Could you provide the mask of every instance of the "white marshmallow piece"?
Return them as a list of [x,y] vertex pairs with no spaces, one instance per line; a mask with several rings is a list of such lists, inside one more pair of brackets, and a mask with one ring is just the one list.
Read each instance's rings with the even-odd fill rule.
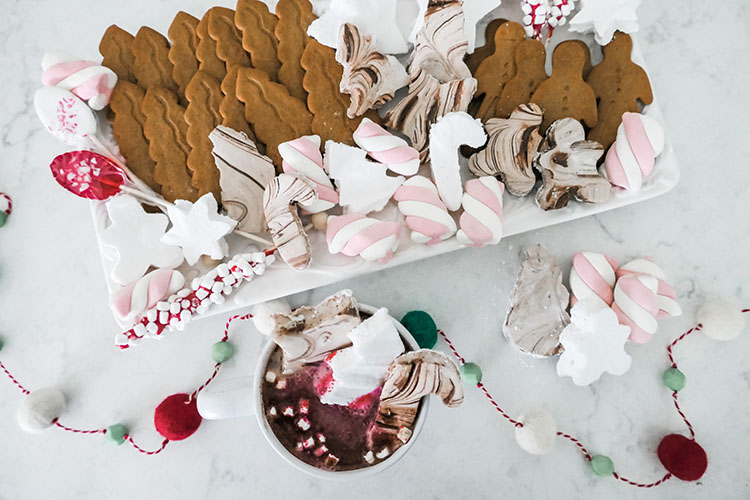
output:
[[392,361],[404,352],[404,346],[393,319],[386,308],[382,308],[351,331],[348,336],[352,341],[352,347],[339,350],[327,361],[333,373],[333,381],[328,391],[320,399],[325,404],[347,405],[360,397],[373,391],[381,384]]
[[271,334],[274,327],[274,323],[272,319],[272,315],[277,314],[287,314],[291,313],[291,306],[285,299],[275,299],[273,300],[258,304],[253,307],[252,312],[253,317],[252,319],[255,326],[260,332],[267,336]]

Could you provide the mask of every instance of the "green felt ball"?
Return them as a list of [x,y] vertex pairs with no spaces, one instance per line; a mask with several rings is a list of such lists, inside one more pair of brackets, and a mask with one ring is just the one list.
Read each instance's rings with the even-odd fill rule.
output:
[[592,470],[596,475],[601,476],[608,476],[614,474],[614,466],[613,462],[609,457],[601,455],[597,455],[592,457],[590,464]]
[[234,346],[230,343],[226,341],[222,341],[215,343],[212,347],[212,357],[215,362],[219,363],[223,363],[230,359],[234,355],[235,351]]
[[125,440],[125,437],[129,432],[128,428],[122,424],[116,424],[107,428],[105,436],[108,441],[112,442],[117,445],[123,444]]
[[686,383],[686,377],[679,369],[675,368],[670,368],[663,373],[662,378],[665,385],[671,390],[676,392],[681,390],[685,387]]
[[468,385],[476,385],[480,383],[482,379],[482,370],[477,364],[470,362],[461,365],[461,376],[464,383]]
[[402,325],[408,330],[417,342],[420,348],[432,349],[437,344],[438,334],[437,327],[430,315],[423,311],[410,311],[401,320]]
[[6,223],[8,216],[8,215],[6,212],[2,211],[0,211],[0,227],[3,227]]
[[0,337],[0,351],[2,351],[4,345],[2,340]]

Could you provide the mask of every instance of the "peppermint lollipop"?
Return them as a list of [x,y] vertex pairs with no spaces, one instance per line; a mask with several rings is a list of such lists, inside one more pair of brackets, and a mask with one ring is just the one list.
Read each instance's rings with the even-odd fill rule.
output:
[[58,87],[44,87],[35,92],[34,103],[37,114],[44,127],[53,135],[66,144],[72,146],[80,146],[96,139],[96,135],[98,123],[95,115],[91,108],[78,97],[69,91]]
[[119,193],[127,180],[125,172],[111,160],[100,154],[89,151],[73,151],[57,156],[52,162],[50,166],[54,178],[62,187],[79,197],[91,200],[104,201]]

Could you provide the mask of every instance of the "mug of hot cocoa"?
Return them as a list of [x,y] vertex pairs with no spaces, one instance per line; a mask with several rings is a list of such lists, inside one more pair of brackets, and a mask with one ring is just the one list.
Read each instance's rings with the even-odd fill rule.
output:
[[316,306],[305,306],[293,311],[278,306],[273,313],[257,318],[256,325],[269,339],[260,356],[254,377],[237,378],[218,383],[198,396],[198,410],[205,419],[219,419],[255,415],[262,433],[276,452],[297,469],[321,478],[344,479],[374,474],[392,465],[410,449],[422,429],[428,411],[430,394],[437,394],[447,406],[455,407],[462,403],[463,395],[459,369],[448,357],[438,351],[420,348],[412,335],[384,309],[357,303],[350,291],[345,290],[326,299]]

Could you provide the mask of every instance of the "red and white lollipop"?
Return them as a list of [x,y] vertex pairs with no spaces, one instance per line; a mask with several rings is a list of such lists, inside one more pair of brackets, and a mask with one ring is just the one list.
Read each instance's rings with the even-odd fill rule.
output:
[[629,262],[618,269],[616,274],[618,278],[624,276],[637,274],[652,276],[658,280],[657,297],[659,309],[658,318],[675,317],[682,314],[682,310],[676,300],[676,294],[673,288],[667,281],[666,276],[661,268],[648,258],[640,258]]
[[387,263],[392,257],[397,249],[401,232],[401,224],[394,222],[388,222],[366,217],[361,214],[354,213],[345,215],[329,217],[326,238],[330,253],[335,254],[340,253],[349,256],[359,256],[368,261],[377,261],[381,263]]
[[652,173],[655,163],[655,158],[662,153],[665,143],[663,127],[653,118],[637,113],[623,113],[622,122],[618,129],[616,140],[607,153],[605,161],[606,176],[612,184],[628,190],[637,192],[641,190],[644,179]]
[[285,173],[302,175],[315,184],[317,199],[313,201],[299,204],[310,213],[318,213],[328,210],[337,204],[339,200],[338,194],[335,190],[331,181],[324,169],[322,156],[320,150],[321,138],[315,135],[301,137],[281,144],[277,147],[283,160],[282,167]]
[[464,210],[459,220],[460,229],[456,235],[457,240],[463,245],[467,246],[478,247],[497,244],[501,240],[503,232],[502,220],[503,216],[503,202],[504,184],[491,176],[484,176],[466,182],[464,186],[464,193],[462,197],[462,206]]
[[603,254],[591,252],[574,253],[573,260],[573,265],[570,272],[569,281],[571,292],[570,302],[572,307],[578,301],[591,299],[611,306],[614,299],[613,293],[616,281],[616,272],[618,264],[616,260]]
[[449,238],[455,233],[457,228],[454,220],[448,212],[446,207],[440,198],[436,187],[430,180],[423,176],[414,176],[409,179],[396,190],[394,198],[398,203],[398,209],[405,217],[405,224],[411,231],[411,239],[416,243],[432,245]]
[[624,275],[617,280],[614,291],[614,300],[612,307],[616,314],[620,323],[631,328],[630,340],[637,343],[647,343],[657,330],[657,316],[659,312],[659,308],[657,296],[658,280],[652,276],[641,274]]
[[367,152],[369,156],[378,162],[386,165],[392,171],[401,175],[410,176],[416,174],[420,164],[419,154],[417,150],[409,146],[405,140],[390,133],[382,127],[365,117],[353,134],[353,139],[358,146]]

